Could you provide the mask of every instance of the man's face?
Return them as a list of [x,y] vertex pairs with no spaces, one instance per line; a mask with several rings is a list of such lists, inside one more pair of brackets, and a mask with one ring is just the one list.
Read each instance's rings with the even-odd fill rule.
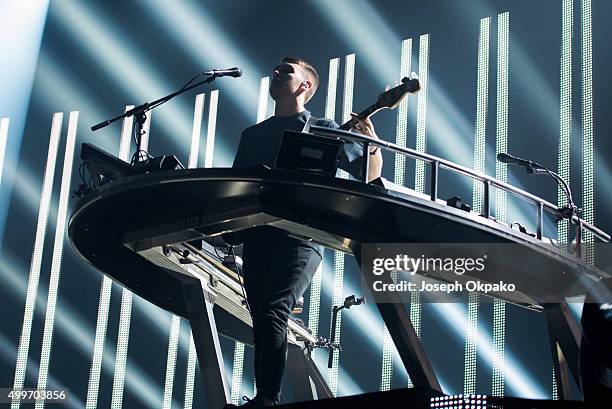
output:
[[297,64],[287,63],[281,63],[273,69],[272,78],[270,84],[270,94],[273,100],[277,100],[282,97],[295,96],[299,95],[298,91],[303,82],[308,80],[302,67]]

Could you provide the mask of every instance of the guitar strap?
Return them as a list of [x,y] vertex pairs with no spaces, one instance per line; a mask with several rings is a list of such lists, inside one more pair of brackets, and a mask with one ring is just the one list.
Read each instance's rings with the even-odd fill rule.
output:
[[312,115],[310,115],[302,130],[302,132],[307,133],[309,133],[311,125],[312,125],[319,120],[319,119],[315,117]]

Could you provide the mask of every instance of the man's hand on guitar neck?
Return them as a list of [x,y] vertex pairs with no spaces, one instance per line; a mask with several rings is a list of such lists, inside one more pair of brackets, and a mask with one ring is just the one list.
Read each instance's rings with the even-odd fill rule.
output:
[[[380,148],[378,146],[374,147],[370,147],[369,150],[370,158],[368,176],[368,182],[381,176],[382,170],[383,160]],[[351,130],[374,139],[379,139],[379,138],[375,131],[374,126],[369,118],[362,118],[352,111],[351,116],[357,122],[351,129]]]

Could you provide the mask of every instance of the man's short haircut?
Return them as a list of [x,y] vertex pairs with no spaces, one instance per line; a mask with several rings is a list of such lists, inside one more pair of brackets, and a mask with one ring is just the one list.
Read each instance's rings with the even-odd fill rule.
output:
[[319,77],[317,72],[315,68],[309,63],[303,59],[299,57],[285,57],[281,59],[280,63],[285,63],[296,64],[304,68],[307,74],[308,78],[312,83],[312,87],[306,92],[306,103],[312,98],[316,91],[318,87],[319,83]]

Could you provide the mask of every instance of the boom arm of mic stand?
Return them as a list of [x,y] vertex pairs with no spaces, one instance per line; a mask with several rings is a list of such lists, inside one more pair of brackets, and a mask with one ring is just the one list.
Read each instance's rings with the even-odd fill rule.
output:
[[[577,211],[577,207],[574,203],[571,191],[566,181],[558,174],[539,164],[531,162],[526,168],[528,174],[546,175],[550,176],[557,181],[557,183],[561,185],[567,198],[569,203],[567,208],[559,208],[559,210],[562,214],[563,217],[571,219]],[[571,210],[571,214],[567,214],[567,210]]]
[[215,80],[216,76],[212,75],[204,80],[190,86],[181,89],[168,95],[158,99],[150,103],[145,103],[133,108],[118,116],[108,120],[102,121],[102,122],[91,127],[91,131],[95,131],[105,127],[123,118],[138,114],[143,113],[155,108],[160,105],[179,95],[192,89],[211,82]]

